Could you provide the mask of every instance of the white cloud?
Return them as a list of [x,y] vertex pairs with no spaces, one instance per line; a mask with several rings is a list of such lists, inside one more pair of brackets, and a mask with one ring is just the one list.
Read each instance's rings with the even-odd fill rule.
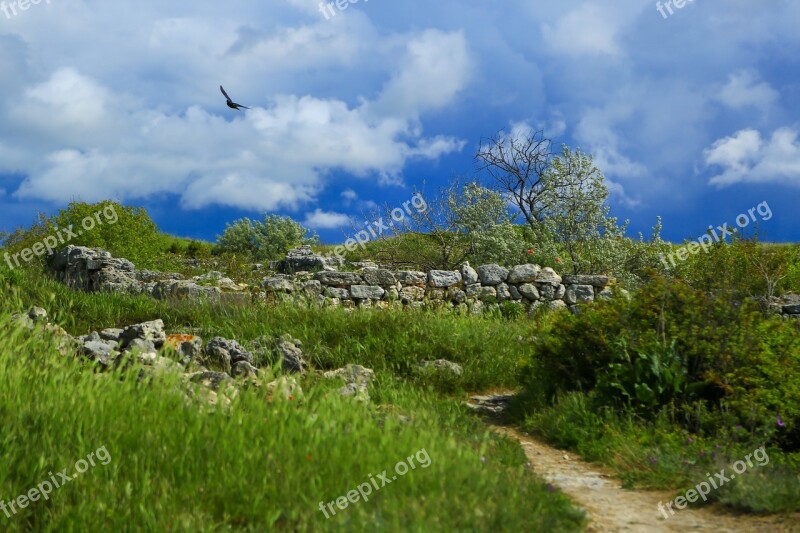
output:
[[451,103],[459,92],[464,89],[470,78],[472,67],[472,62],[466,38],[463,32],[448,33],[437,30],[427,30],[409,42],[406,48],[406,55],[394,76],[384,87],[380,98],[372,107],[373,111],[383,115],[392,115],[406,117],[413,117],[428,111],[441,108]]
[[723,172],[710,178],[709,183],[721,187],[729,186],[738,183],[778,183],[787,185],[800,186],[800,144],[797,130],[787,127],[776,130],[768,140],[763,139],[759,131],[751,129],[742,130],[731,136],[717,140],[712,146],[704,151],[705,163],[709,165],[723,167]]
[[349,206],[352,202],[358,199],[358,194],[352,189],[347,189],[339,193],[345,206]]
[[[442,94],[428,101],[418,101],[406,110],[414,116],[378,115],[367,100],[354,108],[337,99],[287,95],[274,97],[271,107],[257,107],[227,120],[196,105],[179,114],[151,107],[132,97],[118,93],[89,76],[70,68],[57,69],[50,78],[26,90],[24,96],[8,113],[8,127],[38,138],[45,157],[37,150],[28,150],[20,169],[28,175],[15,193],[18,198],[35,198],[58,202],[77,197],[90,201],[113,197],[123,200],[170,193],[180,195],[184,208],[199,208],[214,204],[258,210],[295,209],[315,199],[329,169],[340,169],[360,177],[375,175],[383,182],[400,183],[402,168],[409,159],[435,159],[462,148],[465,142],[448,136],[423,137],[417,113],[445,104],[450,100]],[[407,65],[418,75],[424,75],[413,60]],[[435,50],[427,50],[428,58],[434,63]],[[422,41],[436,38],[427,34]],[[24,154],[25,146],[16,146]],[[0,172],[18,169],[0,168]]]
[[618,30],[622,23],[606,5],[586,3],[569,12],[552,26],[548,24],[542,24],[542,32],[546,41],[555,51],[569,55],[607,55],[614,56],[620,53],[620,47],[616,38]]
[[310,228],[315,229],[333,229],[345,226],[350,222],[350,217],[344,214],[333,212],[325,212],[318,208],[314,212],[306,214],[304,224]]
[[730,75],[727,84],[722,88],[719,96],[719,100],[726,105],[732,108],[739,109],[750,106],[765,110],[774,105],[779,100],[779,93],[771,87],[769,83],[765,82],[759,82],[760,78],[757,73],[745,70],[743,70]]
[[578,141],[586,144],[584,150],[590,152],[594,155],[596,164],[604,173],[623,178],[640,178],[646,174],[646,168],[642,164],[635,161],[625,155],[621,147],[622,141],[620,137],[618,123],[626,121],[634,111],[633,107],[624,103],[618,103],[603,109],[594,109],[586,112],[577,125],[575,135]]

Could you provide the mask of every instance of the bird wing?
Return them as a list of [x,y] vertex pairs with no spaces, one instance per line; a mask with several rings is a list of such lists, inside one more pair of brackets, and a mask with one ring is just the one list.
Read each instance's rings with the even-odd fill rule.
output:
[[220,89],[222,93],[226,98],[229,101],[231,101],[231,99],[224,89],[223,86],[220,85]]

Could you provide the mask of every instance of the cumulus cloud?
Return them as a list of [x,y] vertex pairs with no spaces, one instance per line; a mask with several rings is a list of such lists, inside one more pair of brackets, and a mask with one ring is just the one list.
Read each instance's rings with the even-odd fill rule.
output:
[[347,207],[354,201],[358,199],[358,194],[352,189],[346,189],[340,193],[343,202]]
[[335,212],[326,212],[318,208],[312,212],[306,214],[304,224],[310,228],[315,229],[333,229],[345,226],[350,222],[350,217],[344,214]]
[[543,24],[542,29],[543,35],[548,43],[555,51],[570,55],[606,55],[613,56],[620,53],[620,47],[617,41],[617,33],[621,25],[618,17],[605,5],[595,4],[587,2],[566,14],[553,25]]
[[407,117],[413,117],[425,112],[441,108],[452,102],[455,97],[468,83],[472,68],[472,61],[464,32],[444,32],[437,30],[427,30],[416,38],[410,41],[406,47],[406,56],[395,75],[384,87],[381,96],[372,107],[373,111],[382,114],[392,114]]
[[751,106],[764,110],[768,109],[778,101],[779,97],[779,93],[771,87],[769,83],[761,81],[758,74],[747,70],[743,70],[730,75],[727,84],[722,87],[719,97],[720,101],[731,108],[738,109]]
[[[255,210],[296,209],[315,200],[330,169],[340,169],[358,177],[377,176],[383,183],[401,183],[403,167],[409,159],[436,159],[463,148],[463,140],[443,135],[423,136],[420,115],[450,103],[467,80],[463,75],[444,81],[437,70],[444,64],[450,64],[455,54],[462,63],[467,61],[463,35],[429,31],[409,40],[408,55],[376,101],[386,102],[398,97],[411,78],[419,80],[432,75],[436,90],[405,95],[403,105],[382,111],[367,99],[354,106],[335,98],[277,94],[269,106],[254,108],[229,120],[196,104],[183,111],[169,111],[119,91],[74,68],[59,68],[47,79],[27,88],[19,103],[8,111],[8,126],[38,139],[37,151],[18,143],[17,149],[28,154],[20,168],[27,176],[15,192],[16,198],[60,202],[76,197],[89,201],[110,197],[126,200],[147,198],[165,194],[177,194],[184,208],[200,208],[214,204]],[[0,172],[15,170],[0,165]],[[45,148],[44,157],[36,153]]]
[[722,173],[712,177],[708,182],[719,187],[724,187],[739,183],[776,183],[795,186],[800,186],[800,142],[798,142],[798,130],[786,127],[775,130],[769,139],[764,139],[759,131],[752,129],[741,130],[733,135],[718,140],[709,148],[704,151],[706,165],[722,167]]

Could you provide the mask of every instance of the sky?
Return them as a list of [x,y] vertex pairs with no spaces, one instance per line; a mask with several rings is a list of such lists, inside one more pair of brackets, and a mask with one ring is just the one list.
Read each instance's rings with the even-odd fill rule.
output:
[[[611,214],[630,221],[629,234],[648,233],[661,215],[664,238],[678,242],[699,237],[710,226],[733,225],[738,216],[762,204],[755,216],[762,237],[775,241],[799,241],[800,159],[800,1],[706,0],[659,2],[644,0],[585,1],[503,0],[363,0],[322,5],[318,0],[267,0],[263,1],[41,0],[35,4],[0,0],[0,232],[31,224],[39,212],[52,214],[72,201],[117,200],[127,205],[145,207],[162,230],[181,236],[212,240],[238,217],[261,218],[267,213],[287,214],[318,233],[324,242],[341,242],[353,233],[353,223],[378,204],[401,207],[420,188],[429,196],[456,177],[482,178],[474,157],[481,140],[501,132],[543,131],[554,141],[592,154],[610,189]],[[237,111],[226,107],[220,84],[238,102],[252,109]]]

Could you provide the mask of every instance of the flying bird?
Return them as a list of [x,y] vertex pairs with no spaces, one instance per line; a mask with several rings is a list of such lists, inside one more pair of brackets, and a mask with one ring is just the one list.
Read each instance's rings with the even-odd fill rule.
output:
[[237,110],[242,109],[240,108],[246,109],[250,109],[250,108],[239,104],[232,101],[232,100],[226,92],[222,86],[220,86],[220,89],[222,93],[226,98],[227,102],[226,102],[228,107]]

